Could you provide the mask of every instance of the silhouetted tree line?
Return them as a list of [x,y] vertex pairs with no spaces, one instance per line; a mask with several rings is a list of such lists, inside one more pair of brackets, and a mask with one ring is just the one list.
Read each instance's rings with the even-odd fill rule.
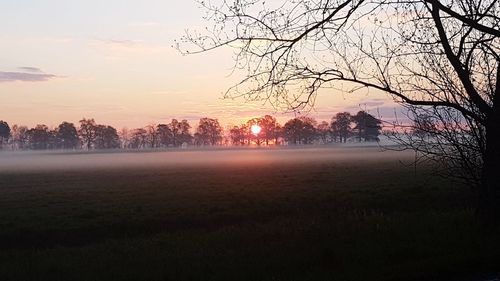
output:
[[[230,145],[281,145],[285,144],[292,145],[320,143],[347,142],[349,138],[353,141],[378,141],[378,137],[382,128],[382,122],[365,111],[359,111],[356,115],[352,115],[348,112],[337,113],[330,122],[323,121],[319,123],[312,117],[301,116],[288,120],[284,125],[280,125],[275,117],[268,115],[258,118],[250,119],[244,124],[230,128],[225,132],[217,119],[201,117],[193,135],[191,131],[191,126],[187,120],[172,119],[168,124],[149,125],[145,127],[131,130],[124,128],[118,132],[113,126],[97,124],[94,119],[81,119],[77,128],[73,123],[63,122],[53,130],[42,124],[37,125],[33,128],[15,125],[11,128],[6,121],[0,121],[0,148],[7,146],[13,149],[28,150],[66,149],[74,150],[79,149],[91,150],[96,149],[116,149],[120,148],[133,149],[177,147],[190,145],[203,146]],[[256,134],[251,131],[252,126],[260,126],[260,132]]]

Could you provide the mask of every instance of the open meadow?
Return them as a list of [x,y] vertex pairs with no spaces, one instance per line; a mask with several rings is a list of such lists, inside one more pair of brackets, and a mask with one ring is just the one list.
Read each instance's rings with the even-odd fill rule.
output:
[[412,167],[413,152],[382,151],[377,147],[354,147],[325,146],[309,148],[189,150],[185,151],[96,153],[28,152],[0,152],[0,280],[459,280],[485,280],[500,272],[500,241],[498,233],[483,230],[475,223],[472,191],[467,187],[436,176],[431,165]]

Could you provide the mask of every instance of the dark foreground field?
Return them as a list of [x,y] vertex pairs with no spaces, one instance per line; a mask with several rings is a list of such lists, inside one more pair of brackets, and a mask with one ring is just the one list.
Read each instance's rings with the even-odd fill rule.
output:
[[500,238],[495,232],[482,230],[474,221],[471,191],[464,186],[454,184],[433,175],[429,166],[418,167],[416,175],[413,167],[401,165],[400,159],[409,161],[411,153],[380,152],[374,148],[345,148],[317,149],[201,151],[191,152],[91,154],[0,154],[0,280],[474,280],[485,280],[500,271]]

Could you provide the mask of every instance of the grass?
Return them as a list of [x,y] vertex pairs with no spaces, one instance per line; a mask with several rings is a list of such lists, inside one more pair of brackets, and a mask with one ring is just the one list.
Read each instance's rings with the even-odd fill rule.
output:
[[364,161],[331,160],[300,162],[288,161],[222,163],[214,166],[206,164],[122,167],[123,168],[18,172],[13,170],[0,172],[0,280],[9,280],[481,280],[481,275],[500,272],[500,241],[498,233],[483,230],[475,223],[472,206],[473,193],[466,187],[440,178],[432,174],[432,167],[419,167],[416,173],[393,158],[381,157]]

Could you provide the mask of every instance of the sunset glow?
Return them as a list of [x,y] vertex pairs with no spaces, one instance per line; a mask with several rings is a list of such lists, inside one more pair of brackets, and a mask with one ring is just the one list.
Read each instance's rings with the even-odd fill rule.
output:
[[[242,79],[243,73],[233,73],[232,50],[223,48],[206,54],[182,56],[173,46],[188,28],[205,25],[203,13],[195,1],[154,1],[150,0],[137,2],[107,1],[57,1],[50,4],[29,0],[5,2],[0,11],[0,22],[4,28],[0,41],[3,50],[0,56],[0,93],[3,98],[1,119],[13,124],[32,126],[44,124],[52,128],[64,121],[76,123],[84,117],[119,128],[131,128],[167,122],[173,118],[195,122],[204,116],[217,117],[223,126],[230,124],[239,125],[251,116],[273,115],[282,122],[294,117],[293,113],[284,113],[268,104],[257,102],[246,102],[242,99],[230,100],[221,99],[221,93]],[[322,120],[330,120],[332,112],[352,110],[352,106],[367,104],[369,110],[376,107],[385,109],[392,114],[394,107],[390,99],[382,95],[343,96],[337,91],[327,90],[318,97],[315,117]],[[65,11],[62,17],[59,11]]]

